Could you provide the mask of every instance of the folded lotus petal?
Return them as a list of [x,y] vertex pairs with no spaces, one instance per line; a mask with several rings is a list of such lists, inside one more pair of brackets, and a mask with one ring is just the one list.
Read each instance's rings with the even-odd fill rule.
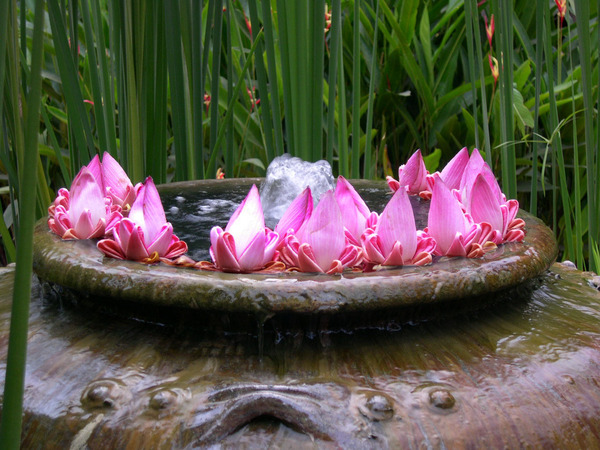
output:
[[502,230],[503,236],[507,233],[510,228],[510,224],[514,221],[519,208],[519,204],[517,200],[512,199],[501,205],[501,214],[502,212],[504,226]]
[[300,245],[298,240],[295,235],[289,235],[284,239],[283,244],[280,248],[279,253],[279,258],[286,266],[291,267],[299,267],[298,257],[298,253]]
[[392,266],[401,266],[405,264],[405,261],[403,255],[403,247],[400,241],[395,241],[391,250],[386,253],[386,258],[381,265]]
[[417,247],[414,254],[427,253],[434,253],[437,244],[434,238],[425,234],[423,231],[419,230],[417,232]]
[[146,238],[148,242],[154,241],[166,222],[166,218],[159,194],[151,177],[148,177],[139,191],[138,195],[132,206],[128,218],[143,229]]
[[343,272],[344,266],[339,260],[334,260],[330,268],[324,273],[328,274],[335,274]]
[[299,230],[302,225],[311,215],[313,211],[313,200],[310,187],[308,187],[298,196],[297,196],[287,209],[279,221],[274,231],[278,233],[280,242],[284,239],[289,230]]
[[173,236],[176,240],[171,243],[167,251],[164,256],[164,258],[169,259],[174,259],[179,257],[183,255],[188,251],[188,247],[186,243]]
[[264,259],[264,253],[266,237],[264,231],[256,234],[254,238],[242,252],[237,254],[238,258],[238,263],[242,271],[246,271],[248,272],[261,269],[265,265],[263,261]]
[[486,253],[497,249],[497,244],[491,241],[486,241],[482,246],[483,251]]
[[323,268],[328,268],[334,260],[339,258],[345,247],[345,238],[340,209],[332,191],[327,191],[322,197],[313,213],[296,234],[298,240],[302,243],[307,243],[312,249],[317,265]]
[[467,251],[465,247],[465,240],[460,232],[456,232],[452,241],[447,249],[441,254],[447,256],[460,256],[464,257],[467,256]]
[[362,261],[363,257],[362,249],[352,244],[348,243],[345,248],[338,260],[341,264],[343,268],[348,267],[359,265]]
[[[464,236],[464,245],[468,252],[471,245],[477,243],[482,243],[482,236],[483,228],[481,224],[477,224],[471,223],[468,229],[466,234]],[[488,224],[487,230],[491,230],[491,228]]]
[[99,185],[101,186],[103,195],[104,195],[104,182],[102,172],[102,165],[99,156],[96,154],[87,166],[84,166],[93,176]]
[[386,179],[388,185],[393,192],[397,191],[400,187],[401,186],[399,182],[392,177],[391,176],[387,176]]
[[241,272],[242,270],[239,265],[235,251],[236,246],[235,243],[234,238],[230,233],[226,231],[220,235],[216,241],[216,244],[214,248],[215,260],[215,264],[220,270],[232,272]]
[[144,240],[144,232],[140,225],[134,224],[131,230],[128,228],[122,228],[119,225],[119,233],[122,244],[126,244],[123,248],[123,252],[128,260],[141,261],[149,257],[151,255],[147,250]]
[[502,204],[506,200],[491,169],[487,163],[483,159],[477,149],[474,149],[465,169],[460,185],[461,201],[468,209],[468,203],[471,197],[471,190],[478,175],[482,175],[487,181],[494,194]]
[[[70,199],[68,213],[70,221],[80,239],[86,239],[95,234],[98,222],[102,220],[104,227],[106,216],[106,209],[103,195],[100,186],[96,180],[86,167],[83,167],[73,182],[70,193]],[[104,234],[104,228],[102,228],[100,235]],[[90,213],[83,217],[85,211]]]
[[371,213],[367,219],[365,224],[365,228],[368,229],[368,228],[375,229],[379,220],[379,216],[377,212],[371,212]]
[[[299,246],[298,251],[298,266],[302,272],[326,272],[317,262],[314,253],[310,244],[304,243]],[[333,261],[331,261],[326,267],[330,267]]]
[[437,178],[435,183],[429,212],[427,232],[437,243],[436,253],[446,255],[452,248],[452,252],[459,252],[456,247],[456,239],[457,234],[461,236],[465,235],[470,226],[467,218],[463,212],[460,204],[441,179]]
[[402,189],[396,191],[384,209],[378,220],[376,232],[380,236],[383,254],[388,256],[397,242],[402,243],[403,251],[407,262],[412,258],[416,250],[417,242],[416,227],[412,207],[406,191]]
[[57,206],[62,206],[65,210],[69,210],[70,200],[70,195],[68,190],[64,188],[60,188],[58,191],[57,196],[53,202],[48,208],[49,217],[54,217],[56,210]]
[[525,236],[525,232],[521,229],[511,229],[506,233],[505,238],[504,237],[505,242],[522,242]]
[[221,227],[217,226],[215,226],[211,228],[210,235],[211,247],[216,247],[217,242],[218,238],[222,235],[224,231]]
[[505,227],[504,226],[503,214],[497,197],[493,191],[485,177],[480,172],[477,176],[472,187],[468,203],[467,211],[476,223],[486,222],[491,225],[493,229],[498,230],[499,233],[503,233]]
[[411,264],[417,266],[421,266],[431,264],[433,260],[432,258],[432,254],[429,252],[422,252],[415,255],[415,256],[412,261]]
[[482,245],[486,244],[487,242],[491,242],[495,244],[499,244],[503,242],[502,234],[500,230],[493,228],[489,223],[485,222],[481,222],[479,225],[481,229],[481,233],[478,239],[478,243]]
[[126,199],[128,199],[130,193],[133,193],[133,186],[128,176],[118,162],[108,153],[108,152],[104,152],[102,160],[102,173],[104,185],[107,194],[111,196],[115,202],[121,206],[123,206]]
[[111,212],[110,212],[106,221],[105,232],[106,235],[112,234],[116,226],[123,220],[123,216],[119,210],[115,210]]
[[385,259],[384,253],[382,249],[381,239],[373,229],[367,229],[361,237],[361,241],[366,260],[369,262],[377,264],[381,264]]
[[235,238],[236,250],[238,255],[242,254],[245,248],[248,247],[258,233],[263,232],[265,227],[263,211],[260,200],[260,196],[256,185],[253,185],[246,197],[238,207],[231,217],[224,231],[231,233]]
[[399,179],[398,181],[401,186],[406,186],[409,194],[416,194],[427,189],[427,171],[420,149],[419,149],[411,156],[405,165],[400,166],[399,171]]
[[268,228],[265,228],[265,242],[263,262],[263,266],[269,262],[277,260],[276,253],[279,242],[279,235],[276,231],[272,231]]
[[126,259],[121,247],[118,242],[113,239],[101,239],[97,244],[97,248],[103,253],[107,256],[113,258],[122,260]]
[[517,218],[510,222],[508,229],[520,229],[524,230],[526,225],[525,221],[523,219]]
[[469,161],[469,154],[468,149],[464,147],[449,161],[439,175],[449,189],[459,189],[461,180],[463,176],[466,167]]
[[131,220],[127,219],[123,219],[113,230],[113,236],[122,249],[123,253],[126,254],[126,250],[128,246],[130,237],[136,225]]
[[154,240],[149,243],[145,242],[147,249],[148,255],[156,252],[161,256],[166,255],[171,244],[173,235],[173,228],[171,223],[166,222],[168,223],[164,223],[159,233],[155,236]]
[[480,244],[473,244],[470,248],[468,253],[467,256],[469,258],[478,258],[482,257],[485,253],[485,251]]
[[71,221],[73,226],[74,234],[78,239],[89,239],[99,237],[104,234],[104,224],[103,219],[100,219],[95,222],[93,221],[92,212],[89,210],[84,210],[75,221]]
[[54,218],[48,219],[48,224],[51,230],[56,234],[61,237],[63,237],[67,230],[73,227],[72,226],[67,212],[60,208],[57,208]]
[[357,245],[360,245],[360,237],[366,227],[366,220],[370,217],[371,212],[363,200],[355,189],[343,176],[339,176],[337,182],[335,192],[335,198],[342,216],[342,221],[345,228],[349,231],[352,238],[352,242]]

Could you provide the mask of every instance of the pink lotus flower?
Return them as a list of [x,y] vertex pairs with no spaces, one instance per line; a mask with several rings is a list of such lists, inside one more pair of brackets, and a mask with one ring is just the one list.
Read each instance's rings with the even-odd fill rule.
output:
[[475,182],[475,181],[480,174],[487,180],[489,185],[497,199],[502,203],[506,202],[506,198],[502,192],[491,169],[481,156],[478,150],[474,149],[466,166],[460,183],[459,192],[460,193],[459,198],[460,202],[468,209],[468,204],[471,197],[471,191]]
[[139,183],[134,187],[126,173],[115,159],[108,153],[108,152],[104,152],[101,163],[97,154],[87,166],[92,173],[102,186],[104,195],[111,198],[114,205],[120,206],[126,215],[136,198],[136,194],[142,185]]
[[335,193],[335,197],[341,213],[346,236],[353,245],[360,246],[360,242],[361,236],[367,227],[371,227],[377,218],[377,214],[371,212],[363,200],[354,188],[343,176],[339,176],[336,186]]
[[74,180],[71,187],[71,191],[61,190],[54,204],[48,220],[48,227],[63,239],[91,239],[100,237],[109,232],[122,217],[118,211],[111,211],[111,201],[104,198],[101,187],[90,171],[84,166]]
[[478,257],[483,255],[488,241],[494,242],[496,238],[496,233],[488,223],[476,224],[470,215],[463,212],[462,206],[458,200],[446,186],[444,182],[438,178],[435,182],[431,201],[427,227],[424,232],[435,239],[437,245],[434,253],[443,256],[457,256]]
[[279,235],[278,240],[278,244],[282,242],[287,235],[293,234],[300,229],[304,222],[308,220],[312,214],[313,210],[313,200],[310,187],[306,187],[304,191],[292,202],[279,221],[274,230]]
[[268,263],[274,259],[278,238],[278,234],[265,227],[263,211],[258,190],[254,184],[248,195],[235,211],[224,230],[220,226],[213,227],[210,234],[211,240],[210,254],[218,270],[230,272],[250,272],[260,270]]
[[187,244],[176,237],[173,233],[173,227],[166,219],[163,207],[157,190],[152,178],[148,177],[140,189],[138,195],[131,208],[128,218],[122,219],[113,231],[114,239],[105,239],[98,242],[97,246],[106,256],[118,259],[140,261],[146,263],[155,263],[161,258],[172,259],[182,255],[187,251]]
[[[481,172],[476,178],[470,191],[470,197],[467,204],[467,211],[476,223],[489,223],[496,232],[496,236],[494,242],[498,244],[515,241],[519,242],[523,241],[525,235],[524,230],[525,222],[521,219],[515,219],[519,208],[519,204],[517,200],[510,200],[502,202],[497,193],[490,185],[489,180]],[[498,184],[494,178],[493,183]]]
[[433,191],[434,182],[438,175],[450,190],[458,190],[466,167],[469,161],[469,154],[468,149],[464,147],[448,162],[441,172],[437,172],[427,177],[428,189],[430,193]]
[[332,191],[328,191],[322,197],[313,213],[296,234],[287,236],[280,251],[280,258],[286,265],[298,268],[303,272],[337,273],[342,272],[345,268],[359,264],[361,259],[361,253],[357,247],[349,243],[345,235],[341,212]]
[[406,188],[409,194],[413,195],[420,194],[420,192],[427,190],[427,177],[428,173],[420,150],[417,150],[409,159],[406,164],[399,167],[399,177],[398,181],[394,180],[390,175],[386,179],[390,188],[394,191],[398,190],[402,185]]
[[431,238],[417,233],[413,212],[407,193],[404,189],[398,189],[386,206],[378,220],[375,229],[369,228],[361,235],[362,246],[366,261],[371,264],[377,264],[389,266],[400,266],[408,264],[424,265],[432,262],[431,252],[435,249],[435,241]]
[[55,211],[57,206],[61,205],[65,210],[69,210],[70,198],[70,194],[68,189],[64,188],[60,188],[58,191],[57,196],[52,204],[48,208],[48,212],[49,218],[53,219],[55,215]]

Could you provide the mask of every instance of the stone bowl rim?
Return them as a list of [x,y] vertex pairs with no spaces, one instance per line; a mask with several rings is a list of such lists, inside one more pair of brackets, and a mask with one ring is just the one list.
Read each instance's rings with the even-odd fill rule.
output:
[[[460,258],[442,258],[431,266],[391,268],[371,273],[345,273],[337,275],[292,273],[272,274],[237,274],[202,271],[194,269],[173,267],[162,264],[150,266],[130,261],[121,261],[103,257],[92,241],[64,241],[49,231],[45,217],[37,223],[34,238],[34,271],[40,279],[89,296],[160,306],[216,311],[260,314],[267,316],[278,313],[309,314],[372,311],[456,301],[491,294],[514,287],[543,273],[556,259],[558,248],[554,235],[539,219],[522,210],[518,213],[527,223],[527,234],[523,243],[507,243],[477,261]],[[254,184],[262,182],[260,178],[203,180],[174,183],[159,186],[159,190],[196,188],[216,183]],[[350,180],[352,184],[379,187],[384,186],[384,182],[360,180]]]

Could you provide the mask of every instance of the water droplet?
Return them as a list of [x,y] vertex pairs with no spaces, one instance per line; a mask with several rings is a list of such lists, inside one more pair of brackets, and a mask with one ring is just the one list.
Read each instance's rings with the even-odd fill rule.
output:
[[452,408],[455,404],[455,399],[449,391],[445,389],[436,389],[429,392],[429,397],[430,403],[434,406],[438,408],[444,409],[448,409]]
[[90,408],[116,408],[126,395],[126,392],[123,385],[115,380],[106,379],[104,380],[98,380],[90,383],[84,391],[81,397],[81,402],[83,406]]

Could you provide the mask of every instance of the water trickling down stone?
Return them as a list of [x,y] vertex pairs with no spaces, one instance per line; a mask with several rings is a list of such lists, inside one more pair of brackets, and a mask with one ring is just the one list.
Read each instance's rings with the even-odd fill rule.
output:
[[315,204],[321,196],[327,191],[335,188],[335,181],[331,167],[328,162],[323,160],[312,163],[304,161],[297,157],[292,157],[288,153],[274,159],[268,167],[266,177],[260,188],[262,204],[265,216],[266,226],[274,227],[292,201],[308,186],[310,186]]

